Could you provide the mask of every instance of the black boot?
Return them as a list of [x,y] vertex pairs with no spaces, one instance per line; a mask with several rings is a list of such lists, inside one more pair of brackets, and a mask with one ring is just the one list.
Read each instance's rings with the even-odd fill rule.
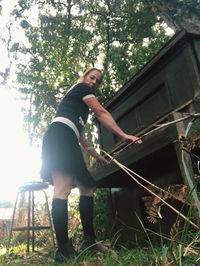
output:
[[52,204],[52,215],[58,246],[58,248],[55,253],[55,262],[61,263],[66,261],[68,259],[75,256],[75,252],[73,248],[72,244],[68,237],[68,202],[67,200],[54,198]]
[[72,245],[71,241],[67,241],[69,242],[62,244],[58,244],[58,249],[56,250],[55,257],[55,261],[61,263],[66,262],[67,260],[72,258],[76,256],[76,253]]

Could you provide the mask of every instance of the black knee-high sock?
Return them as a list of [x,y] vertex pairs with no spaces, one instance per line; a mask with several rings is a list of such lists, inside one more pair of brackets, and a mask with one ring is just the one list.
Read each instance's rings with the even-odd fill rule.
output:
[[84,234],[94,237],[95,236],[93,224],[93,197],[89,196],[80,196],[79,207],[81,221],[83,229]]
[[54,227],[56,235],[56,238],[58,243],[63,244],[67,242],[68,240],[68,204],[67,200],[54,198],[52,202],[52,215]]

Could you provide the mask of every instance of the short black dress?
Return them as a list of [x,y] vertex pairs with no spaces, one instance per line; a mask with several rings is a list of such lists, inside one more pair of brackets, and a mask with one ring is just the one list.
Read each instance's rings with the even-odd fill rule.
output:
[[[53,184],[52,177],[52,172],[58,171],[68,176],[69,175],[76,179],[81,184],[86,187],[95,187],[96,183],[88,170],[83,157],[79,142],[79,135],[81,135],[84,125],[87,121],[89,110],[88,106],[84,103],[84,99],[91,97],[95,97],[95,90],[85,83],[79,83],[70,89],[61,102],[56,113],[55,118],[44,135],[42,145],[42,157],[41,178],[46,182]],[[63,123],[62,118],[69,120],[70,124]]]

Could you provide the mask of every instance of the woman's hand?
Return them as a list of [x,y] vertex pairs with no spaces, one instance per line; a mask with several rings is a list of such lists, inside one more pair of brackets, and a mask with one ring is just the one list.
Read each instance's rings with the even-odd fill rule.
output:
[[102,156],[103,155],[98,155],[96,158],[97,166],[100,167],[108,164],[111,163]]
[[101,154],[97,153],[97,151],[96,151],[94,146],[83,136],[85,135],[82,135],[80,141],[80,143],[85,150],[92,156],[96,159],[97,165],[98,166],[100,167],[101,166],[109,164],[109,161],[104,158]]
[[123,137],[124,142],[125,141],[131,141],[137,144],[141,144],[142,142],[143,141],[139,138],[133,135],[124,134],[126,135]]

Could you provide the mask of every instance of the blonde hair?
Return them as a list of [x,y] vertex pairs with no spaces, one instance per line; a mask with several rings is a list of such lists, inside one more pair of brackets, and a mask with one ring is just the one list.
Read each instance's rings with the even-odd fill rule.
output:
[[87,75],[94,70],[99,72],[101,75],[101,77],[99,81],[99,84],[101,84],[103,79],[103,74],[101,70],[97,68],[93,67],[94,68],[91,68],[87,70],[80,76],[79,81],[82,82]]

